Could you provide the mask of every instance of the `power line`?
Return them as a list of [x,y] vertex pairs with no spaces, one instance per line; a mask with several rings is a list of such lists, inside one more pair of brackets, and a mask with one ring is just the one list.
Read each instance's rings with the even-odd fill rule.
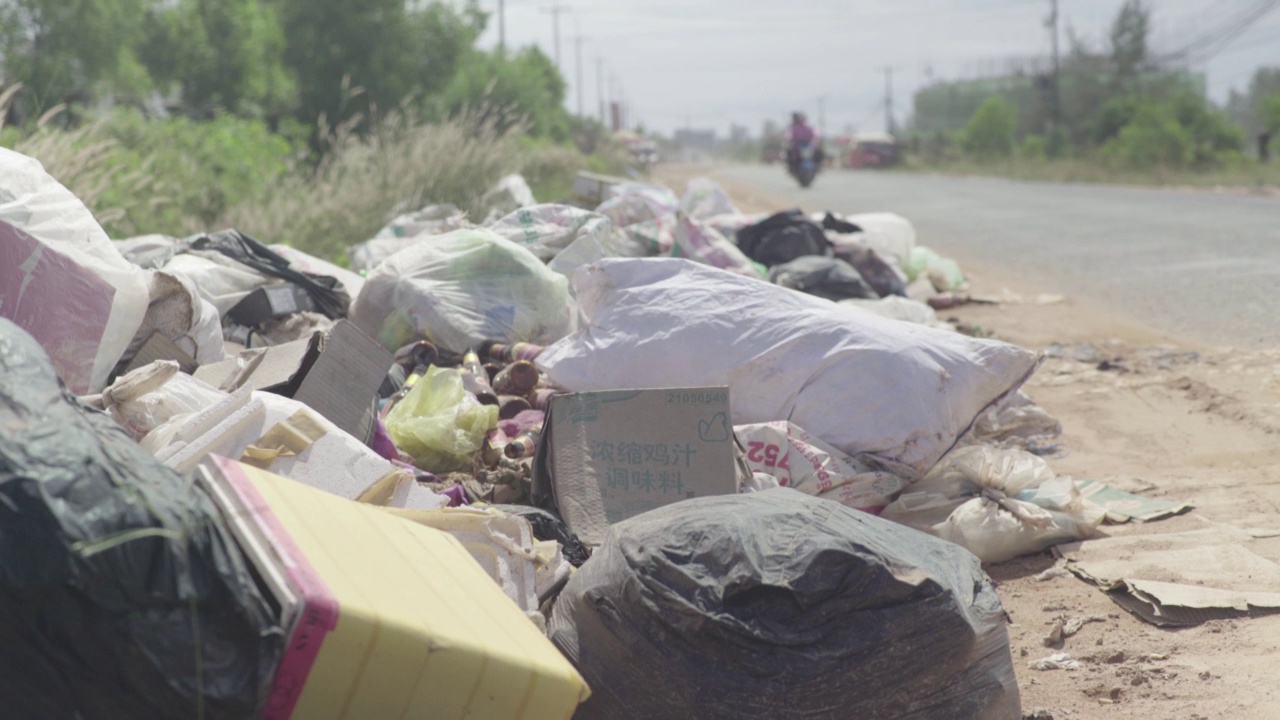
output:
[[1280,6],[1280,0],[1264,0],[1260,4],[1237,15],[1178,49],[1161,57],[1165,61],[1177,60],[1200,61],[1206,60],[1225,49],[1236,39],[1269,13]]
[[542,12],[550,13],[553,20],[554,58],[557,69],[563,72],[561,64],[560,27],[560,16],[562,12],[572,9],[571,6],[557,3],[541,8]]
[[577,115],[580,117],[585,117],[583,78],[582,48],[583,43],[586,39],[579,31],[572,39],[575,45],[576,51],[576,65],[575,69],[576,73],[575,88],[577,96]]

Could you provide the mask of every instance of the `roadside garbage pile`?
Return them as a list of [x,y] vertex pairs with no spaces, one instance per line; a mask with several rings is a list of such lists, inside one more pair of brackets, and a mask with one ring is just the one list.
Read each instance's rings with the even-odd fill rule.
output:
[[911,223],[891,213],[742,215],[713,181],[694,180],[682,198],[665,187],[581,175],[573,201],[538,205],[518,175],[503,179],[480,226],[450,205],[404,214],[349,252],[350,270],[232,229],[185,238],[109,239],[84,206],[31,159],[0,149],[0,416],[8,430],[0,439],[0,634],[13,646],[0,686],[23,716],[140,717],[717,717],[1020,718],[1019,700],[999,601],[979,561],[998,561],[1090,535],[1105,514],[1033,452],[1048,452],[1061,427],[1019,390],[1041,361],[1032,351],[955,332],[929,306],[962,301],[966,282],[958,266],[917,243]]

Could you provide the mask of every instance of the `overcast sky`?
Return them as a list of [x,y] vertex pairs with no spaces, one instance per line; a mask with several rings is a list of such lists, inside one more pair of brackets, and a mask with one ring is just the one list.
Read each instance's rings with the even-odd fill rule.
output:
[[[615,75],[639,122],[665,133],[687,124],[726,133],[731,123],[746,125],[756,135],[766,118],[783,122],[792,109],[806,110],[817,121],[819,96],[825,96],[827,131],[836,134],[851,125],[864,132],[884,128],[884,66],[893,66],[896,117],[900,123],[910,112],[912,93],[932,76],[944,79],[974,76],[1003,57],[1048,54],[1049,34],[1044,24],[1051,0],[615,0],[506,0],[506,38],[510,47],[536,44],[554,57],[552,15],[545,10],[557,1],[571,7],[561,14],[561,65],[570,84],[568,108],[577,110],[575,35],[582,33],[584,103],[590,114],[597,110],[597,57],[604,58],[605,76]],[[1195,67],[1207,74],[1210,96],[1221,103],[1233,87],[1244,89],[1257,66],[1280,65],[1280,8],[1264,16],[1224,50]],[[1182,47],[1246,12],[1275,2],[1268,0],[1152,0],[1155,47],[1166,52]],[[1064,50],[1068,25],[1079,35],[1100,44],[1124,0],[1060,0]],[[480,44],[495,47],[498,37],[497,0],[479,0],[484,9],[495,13]]]

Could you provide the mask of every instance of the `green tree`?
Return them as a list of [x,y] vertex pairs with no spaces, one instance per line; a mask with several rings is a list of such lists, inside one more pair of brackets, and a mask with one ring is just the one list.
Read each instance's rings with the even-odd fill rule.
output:
[[1102,151],[1104,157],[1116,164],[1137,169],[1180,169],[1190,165],[1194,158],[1194,141],[1190,134],[1170,112],[1152,103],[1144,103],[1137,108],[1133,120],[1123,127],[1118,134],[1103,146]]
[[1147,60],[1147,43],[1150,26],[1151,12],[1143,0],[1126,0],[1113,23],[1110,33],[1111,58],[1118,78],[1123,82],[1131,81],[1144,68]]
[[278,114],[295,109],[297,89],[293,76],[284,63],[285,37],[274,8],[257,0],[181,0],[176,4],[153,7],[144,22],[143,57],[153,77],[178,86],[185,104],[195,113],[205,114],[216,107],[242,114]]
[[1269,162],[1272,146],[1279,142],[1276,137],[1280,135],[1280,93],[1260,100],[1259,105],[1260,126],[1261,130],[1258,135],[1258,143],[1259,159],[1264,162]]
[[21,82],[37,111],[64,102],[89,102],[100,89],[141,94],[149,88],[150,80],[133,52],[140,35],[136,20],[145,10],[149,0],[0,0],[0,60],[3,64],[2,73],[7,83]]
[[562,141],[570,138],[570,117],[564,106],[566,83],[552,61],[536,47],[527,47],[515,53],[488,53],[476,50],[469,53],[441,100],[444,110],[452,116],[465,110],[493,122],[503,131],[517,124],[524,124],[532,135]]
[[986,99],[970,119],[964,131],[963,143],[965,151],[979,159],[1009,157],[1014,151],[1018,112],[1015,103],[999,95],[992,95]]
[[[455,74],[460,59],[483,30],[484,18],[472,0],[460,12],[441,2],[408,6],[404,0],[273,0],[287,43],[284,58],[297,80],[300,118],[310,123],[323,115],[334,123],[375,107],[391,108],[413,95],[427,97],[444,89]],[[344,94],[344,80],[362,91],[357,95]]]

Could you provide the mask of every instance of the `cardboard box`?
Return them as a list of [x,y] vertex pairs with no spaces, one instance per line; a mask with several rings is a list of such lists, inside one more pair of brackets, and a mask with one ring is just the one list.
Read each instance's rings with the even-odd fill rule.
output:
[[139,368],[161,360],[170,360],[178,362],[181,371],[188,374],[193,374],[199,366],[197,361],[176,345],[176,343],[162,332],[156,331],[147,340],[121,374],[121,376]]
[[255,327],[268,320],[301,312],[315,310],[314,302],[305,289],[291,283],[279,283],[256,288],[228,311],[228,317],[234,322],[242,326]]
[[569,528],[585,543],[595,546],[602,543],[609,524],[685,499],[738,492],[738,476],[728,387],[710,388],[612,391],[562,395],[552,398],[537,454],[533,478],[535,499],[545,505],[554,505]]
[[567,720],[590,693],[582,677],[452,536],[222,458],[212,458],[196,477],[211,493],[265,587],[278,601],[288,640],[263,717],[269,720],[347,718],[518,718],[526,720]]
[[217,387],[230,391],[246,386],[292,398],[305,404],[362,442],[367,442],[371,435],[375,418],[373,401],[388,371],[394,362],[392,355],[348,321],[344,320],[334,325],[327,335],[318,332],[308,338],[263,349],[247,350],[238,357],[200,367],[193,376]]

